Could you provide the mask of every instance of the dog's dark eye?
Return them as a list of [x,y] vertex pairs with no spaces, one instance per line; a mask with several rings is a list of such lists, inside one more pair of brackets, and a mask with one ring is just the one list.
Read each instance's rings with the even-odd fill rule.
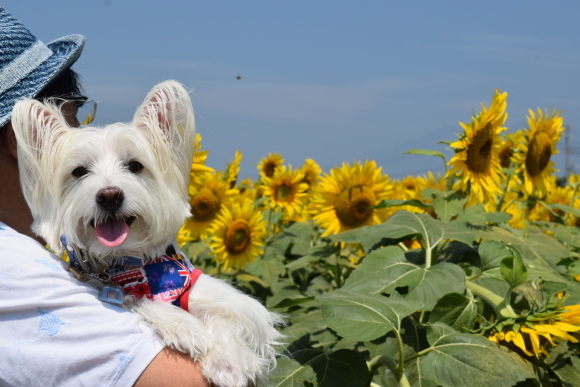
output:
[[79,178],[83,176],[88,173],[88,170],[84,167],[81,166],[76,168],[72,171],[72,175]]
[[128,168],[130,172],[134,173],[138,173],[139,172],[143,169],[143,165],[140,163],[136,161],[132,161],[127,164],[127,168]]

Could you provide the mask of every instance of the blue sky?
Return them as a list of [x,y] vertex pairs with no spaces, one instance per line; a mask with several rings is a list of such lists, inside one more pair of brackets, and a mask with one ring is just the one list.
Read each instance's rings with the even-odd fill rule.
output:
[[[74,68],[82,74],[87,95],[99,101],[98,125],[131,120],[135,109],[155,83],[174,78],[191,90],[199,133],[203,136],[203,148],[209,150],[208,165],[221,170],[239,149],[244,155],[241,177],[257,177],[256,163],[270,152],[279,152],[293,167],[301,166],[305,158],[314,158],[326,172],[343,162],[374,160],[394,179],[443,169],[440,158],[403,154],[411,148],[431,149],[446,152],[446,146],[436,142],[454,140],[461,129],[457,122],[467,122],[482,102],[488,105],[496,88],[508,92],[508,131],[525,128],[527,109],[559,109],[571,131],[571,142],[577,153],[570,159],[580,173],[580,2],[576,1],[357,1],[297,0],[293,1],[97,0],[89,1],[67,0],[37,1],[5,0],[2,5],[45,42],[73,33],[81,33],[88,37],[84,52]],[[554,161],[564,173],[564,140]]]

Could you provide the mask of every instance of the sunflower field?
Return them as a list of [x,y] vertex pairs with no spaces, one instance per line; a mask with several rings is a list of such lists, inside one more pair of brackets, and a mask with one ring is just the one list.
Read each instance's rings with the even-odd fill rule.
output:
[[198,135],[189,191],[193,216],[184,223],[177,240],[196,267],[228,281],[262,301],[271,310],[283,315],[286,324],[278,329],[287,336],[284,351],[269,379],[272,386],[510,386],[515,385],[580,386],[580,175],[557,177],[552,159],[565,128],[560,111],[529,110],[526,128],[507,133],[507,92],[494,91],[490,105],[484,105],[465,123],[461,123],[462,134],[453,141],[441,143],[454,153],[449,161],[441,151],[409,149],[408,153],[432,156],[446,168],[443,173],[392,179],[373,160],[345,163],[324,173],[314,159],[307,159],[299,168],[285,164],[282,154],[268,154],[258,163],[259,179],[238,181],[242,153],[238,152],[223,172],[206,166],[208,154]]

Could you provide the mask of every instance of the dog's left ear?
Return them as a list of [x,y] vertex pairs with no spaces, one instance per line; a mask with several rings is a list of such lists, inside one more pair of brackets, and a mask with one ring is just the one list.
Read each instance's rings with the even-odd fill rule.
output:
[[144,131],[154,148],[169,147],[172,154],[185,163],[189,173],[192,158],[195,135],[195,126],[193,110],[189,94],[179,82],[170,80],[159,84],[152,89],[141,106],[137,110],[133,122],[136,127]]

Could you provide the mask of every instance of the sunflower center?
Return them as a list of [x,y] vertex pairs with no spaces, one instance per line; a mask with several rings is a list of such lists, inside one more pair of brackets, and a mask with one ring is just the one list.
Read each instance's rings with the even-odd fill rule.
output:
[[263,167],[263,171],[267,177],[272,177],[274,174],[277,164],[276,163],[271,161],[266,161]]
[[219,211],[221,206],[221,202],[219,198],[211,189],[204,187],[190,200],[191,210],[193,217],[194,221],[204,222],[213,219]]
[[489,168],[491,163],[493,139],[493,132],[491,123],[488,123],[484,128],[477,131],[473,136],[472,143],[468,145],[466,153],[467,154],[466,163],[467,166],[470,171],[478,173],[485,173]]
[[506,145],[500,150],[499,154],[500,164],[502,168],[509,168],[511,163],[511,158],[513,154],[513,153],[512,149],[510,145]]
[[370,187],[363,185],[357,185],[348,188],[339,193],[335,202],[335,212],[339,220],[345,225],[349,227],[358,227],[365,224],[373,214],[373,209],[369,207],[374,206],[374,195]]
[[230,224],[226,232],[224,244],[229,253],[238,254],[244,251],[247,247],[251,240],[251,230],[249,226],[246,221],[242,220],[237,220]]
[[532,178],[537,176],[542,173],[544,169],[548,166],[552,152],[552,142],[549,136],[546,132],[541,131],[534,136],[530,142],[525,162],[526,169],[528,173]]
[[287,202],[292,201],[293,197],[293,189],[291,185],[286,182],[281,182],[280,184],[275,187],[274,194],[274,198],[276,202]]

